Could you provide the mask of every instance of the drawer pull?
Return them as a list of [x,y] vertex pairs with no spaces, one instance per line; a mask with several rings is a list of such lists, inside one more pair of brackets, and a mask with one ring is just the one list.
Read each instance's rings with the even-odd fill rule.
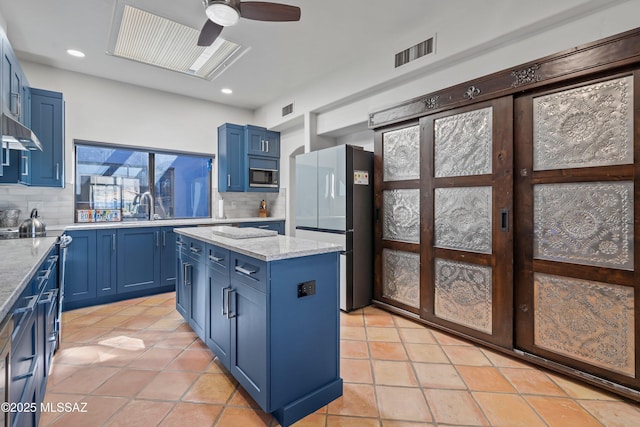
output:
[[18,308],[14,310],[14,314],[18,314],[26,312],[30,312],[33,311],[37,301],[38,297],[39,296],[35,295],[26,298],[30,300],[27,306]]
[[32,377],[35,373],[35,371],[37,367],[37,354],[34,354],[34,355],[27,357],[21,360],[24,361],[31,360],[31,365],[30,370],[31,371],[24,374],[13,377],[13,381],[18,381],[27,378]]
[[211,261],[218,262],[224,261],[224,257],[218,257],[214,255],[210,255],[209,258]]
[[256,272],[256,271],[249,270],[245,268],[239,266],[235,266],[235,270],[246,275],[251,276],[252,274]]
[[187,285],[191,285],[191,279],[190,275],[191,269],[191,264],[187,263],[183,263],[183,272],[184,284]]
[[193,253],[198,254],[201,252],[201,249],[196,247],[190,247],[190,251]]

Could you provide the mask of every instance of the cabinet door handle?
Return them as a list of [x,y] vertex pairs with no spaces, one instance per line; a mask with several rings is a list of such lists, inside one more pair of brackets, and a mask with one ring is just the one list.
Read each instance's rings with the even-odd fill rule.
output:
[[500,231],[503,232],[508,232],[509,228],[509,209],[504,208],[500,210]]
[[183,263],[183,270],[184,284],[187,285],[191,285],[191,278],[190,276],[191,264],[187,263]]
[[226,315],[227,319],[231,319],[236,317],[236,313],[231,313],[231,294],[236,292],[230,288],[226,288],[228,289],[226,301],[226,307],[227,313]]
[[24,155],[21,156],[21,157],[23,164],[23,170],[21,174],[23,176],[28,176],[29,174],[28,165],[29,167],[28,160],[28,156]]
[[166,231],[162,231],[162,246],[165,247],[166,247]]
[[116,250],[116,234],[114,234],[116,233],[112,234],[112,251],[115,252]]
[[239,266],[235,266],[235,270],[246,275],[250,276],[254,273],[257,271],[255,271],[249,270]]
[[229,188],[231,185],[231,176],[229,173],[228,175],[227,184]]
[[59,180],[60,178],[60,164],[58,163],[56,163],[56,180]]
[[222,288],[222,316],[224,316],[229,319],[228,315],[229,311],[229,293],[231,289],[231,288],[227,287],[226,288]]
[[3,145],[4,146],[0,147],[2,150],[2,166],[10,166],[10,154],[9,147],[8,143],[3,143]]
[[159,239],[159,231],[157,231],[155,232],[156,242],[156,247],[159,247],[160,244]]
[[201,250],[200,248],[196,247],[190,247],[190,251],[195,254],[200,254]]
[[269,142],[267,139],[265,142],[266,146],[266,148],[265,152],[269,152]]

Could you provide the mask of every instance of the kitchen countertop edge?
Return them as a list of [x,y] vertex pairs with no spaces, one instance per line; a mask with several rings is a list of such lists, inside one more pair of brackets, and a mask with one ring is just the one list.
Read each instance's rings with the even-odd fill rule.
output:
[[49,230],[61,230],[68,231],[98,229],[125,228],[150,227],[166,227],[193,226],[200,225],[207,226],[253,222],[287,221],[285,217],[245,217],[241,218],[231,218],[219,219],[211,218],[156,220],[138,221],[102,222],[96,223],[81,223],[54,225],[46,227]]
[[52,248],[56,243],[60,233],[48,233],[48,237],[44,237],[29,239],[12,239],[3,241],[4,258],[0,270],[0,277],[2,280],[2,285],[0,285],[0,319],[5,319],[10,313],[11,309],[23,291],[37,272],[39,267],[46,258]]
[[185,236],[206,242],[257,259],[268,262],[273,261],[341,251],[342,246],[337,244],[320,242],[311,240],[281,235],[242,239],[236,239],[224,237],[216,235],[211,232],[214,227],[192,227],[176,229],[175,232]]

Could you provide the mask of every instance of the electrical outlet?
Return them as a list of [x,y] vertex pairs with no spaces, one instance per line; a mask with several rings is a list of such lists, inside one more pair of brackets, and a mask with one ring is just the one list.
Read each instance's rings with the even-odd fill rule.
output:
[[315,295],[316,291],[316,284],[315,280],[311,280],[313,281],[309,281],[301,283],[297,285],[297,294],[298,298],[314,295]]

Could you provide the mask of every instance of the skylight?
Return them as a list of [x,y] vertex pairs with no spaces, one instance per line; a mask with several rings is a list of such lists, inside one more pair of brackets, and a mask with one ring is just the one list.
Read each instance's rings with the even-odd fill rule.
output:
[[113,25],[109,54],[116,56],[206,79],[211,80],[225,69],[224,64],[228,65],[239,56],[245,49],[238,44],[219,38],[209,47],[197,46],[199,31],[195,29],[120,2],[121,13],[116,13]]

